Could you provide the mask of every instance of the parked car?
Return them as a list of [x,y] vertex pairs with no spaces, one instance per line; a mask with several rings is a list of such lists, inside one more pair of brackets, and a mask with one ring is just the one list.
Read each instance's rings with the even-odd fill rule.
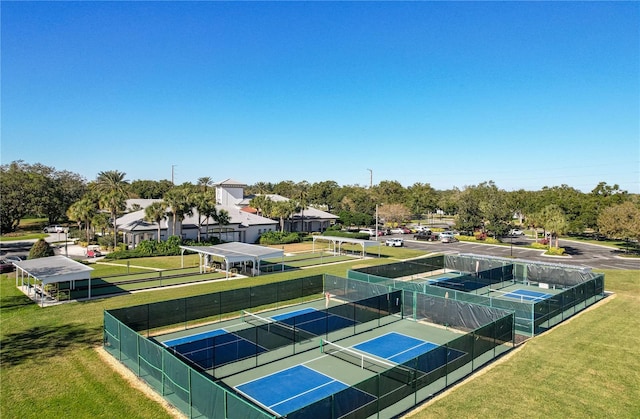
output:
[[437,233],[433,233],[429,230],[423,230],[413,236],[414,240],[430,241],[434,241],[438,240],[438,235]]
[[3,258],[4,259],[0,259],[0,273],[14,272],[15,268],[15,267],[11,261]]
[[52,225],[50,226],[46,226],[43,230],[44,233],[60,233],[64,231],[64,229],[62,226],[58,225]]
[[509,235],[512,236],[519,236],[524,235],[524,232],[522,230],[518,229],[512,229],[509,231]]
[[385,244],[386,246],[397,247],[402,247],[404,244],[403,239],[399,238],[393,238],[385,240]]
[[[363,233],[369,234],[370,237],[374,237],[376,236],[376,232],[375,229],[370,228],[366,229],[363,229],[358,232]],[[378,236],[382,236],[384,233],[380,230],[378,230],[377,234]]]
[[19,262],[23,260],[25,260],[19,256],[13,256],[9,255],[11,256],[5,256],[4,259],[10,262]]
[[442,243],[451,243],[457,241],[454,234],[451,232],[446,231],[439,234],[439,238]]
[[411,230],[405,227],[398,227],[391,229],[391,233],[394,234],[410,234],[411,232]]

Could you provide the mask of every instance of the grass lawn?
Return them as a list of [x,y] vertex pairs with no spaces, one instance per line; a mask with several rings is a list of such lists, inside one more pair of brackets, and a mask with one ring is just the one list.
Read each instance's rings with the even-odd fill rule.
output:
[[516,352],[475,378],[457,387],[416,414],[411,418],[470,417],[597,417],[640,418],[640,358],[637,351],[640,346],[640,273],[636,271],[606,271],[606,289],[617,293],[614,297],[604,301],[596,308],[586,312],[529,341]]
[[[101,361],[94,348],[101,345],[103,310],[272,282],[322,273],[344,276],[348,268],[392,262],[393,258],[378,258],[324,266],[263,276],[140,293],[80,303],[64,304],[43,309],[35,305],[16,289],[13,276],[0,275],[0,380],[2,387],[0,394],[0,417],[12,418],[61,417],[71,418],[104,417],[164,418],[169,416],[162,407],[134,389]],[[637,314],[640,310],[640,288],[637,271],[607,271],[607,289],[617,292],[617,296],[601,306],[532,340],[505,362],[497,365],[485,374],[461,386],[445,398],[436,402],[414,417],[463,415],[468,416],[596,416],[639,417],[640,413],[639,381],[640,359],[637,355],[640,339],[637,331],[640,325]]]

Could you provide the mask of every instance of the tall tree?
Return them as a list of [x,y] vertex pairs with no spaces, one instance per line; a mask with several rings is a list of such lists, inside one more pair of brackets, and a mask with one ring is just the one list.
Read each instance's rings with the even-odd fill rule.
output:
[[71,205],[67,213],[69,219],[76,221],[80,230],[83,221],[85,226],[85,231],[86,241],[89,242],[91,237],[90,236],[91,221],[98,211],[98,203],[88,194],[80,200]]
[[161,240],[161,222],[167,218],[167,203],[162,201],[156,201],[150,205],[145,208],[145,220],[157,224],[157,242],[159,243]]
[[540,218],[546,230],[552,233],[552,237],[555,237],[555,247],[558,247],[559,240],[558,236],[566,232],[568,225],[566,216],[563,210],[557,205],[552,204],[545,207],[540,214]]
[[201,189],[202,192],[206,192],[211,185],[213,184],[213,180],[209,177],[200,177],[197,182],[197,186]]
[[387,181],[385,180],[376,185],[372,188],[374,203],[381,204],[401,204],[405,202],[406,198],[406,189],[397,181]]
[[170,207],[173,218],[173,234],[182,237],[182,230],[178,231],[177,227],[179,222],[181,223],[187,216],[191,216],[193,213],[193,208],[194,204],[192,198],[191,185],[182,185],[172,189],[166,193],[164,199]]
[[201,235],[202,225],[206,222],[206,231],[208,232],[209,218],[215,219],[217,213],[215,203],[215,193],[211,190],[205,190],[201,192],[199,191],[194,193],[192,197],[192,201],[198,214],[198,234],[197,241],[201,242]]
[[612,238],[640,240],[640,207],[636,204],[628,201],[621,204],[614,205],[603,210],[598,219],[598,225],[600,233],[604,234]]
[[404,224],[410,217],[411,213],[405,205],[401,204],[386,204],[379,207],[379,217],[383,220],[388,223]]
[[0,229],[3,234],[16,230],[22,218],[32,211],[35,194],[34,190],[30,186],[32,177],[29,171],[29,166],[21,161],[15,161],[11,163],[12,164],[0,166]]
[[334,181],[326,181],[322,182],[313,183],[309,188],[309,197],[310,203],[319,208],[323,208],[327,211],[331,212],[335,210],[343,196],[340,186]]
[[303,181],[296,184],[294,192],[293,199],[297,205],[300,209],[301,217],[301,231],[305,233],[304,211],[309,205],[310,200],[309,195],[309,189],[310,185],[307,181]]
[[280,219],[280,228],[281,232],[284,232],[284,221],[297,211],[297,204],[293,201],[279,201],[274,203],[272,210],[272,216]]
[[231,219],[230,215],[228,211],[223,209],[220,209],[217,213],[215,217],[215,221],[217,222],[219,230],[219,237],[221,241],[221,235],[223,227],[224,227],[230,224]]
[[126,201],[128,197],[127,188],[129,182],[125,179],[126,173],[115,170],[99,172],[96,180],[93,184],[93,188],[99,196],[99,204],[101,208],[109,211],[113,224],[114,250],[117,246],[117,219],[118,213],[126,209]]
[[259,215],[268,217],[271,211],[271,207],[273,206],[273,202],[268,196],[262,195],[258,195],[250,200],[249,205],[250,207],[255,209]]
[[152,180],[136,180],[131,182],[128,189],[132,197],[136,197],[144,199],[159,199],[163,198],[164,194],[174,186],[169,180],[154,181]]
[[287,181],[282,181],[276,184],[273,189],[273,193],[289,198],[293,198],[296,187],[295,183],[290,180],[285,180]]
[[419,218],[422,218],[423,214],[430,214],[434,212],[437,206],[437,195],[435,190],[428,184],[416,183],[408,188],[405,198],[405,205],[411,212]]

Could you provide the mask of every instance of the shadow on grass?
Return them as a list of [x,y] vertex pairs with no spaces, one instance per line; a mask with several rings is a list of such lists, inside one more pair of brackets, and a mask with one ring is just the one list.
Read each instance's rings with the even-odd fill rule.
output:
[[22,294],[19,295],[5,296],[1,299],[2,311],[4,313],[12,310],[21,308],[35,303],[26,296]]
[[16,333],[8,334],[0,342],[0,363],[5,367],[18,365],[30,358],[35,358],[45,359],[60,354],[60,352],[70,348],[100,345],[101,339],[101,328],[88,328],[74,324],[66,324],[58,327],[48,326],[38,326]]

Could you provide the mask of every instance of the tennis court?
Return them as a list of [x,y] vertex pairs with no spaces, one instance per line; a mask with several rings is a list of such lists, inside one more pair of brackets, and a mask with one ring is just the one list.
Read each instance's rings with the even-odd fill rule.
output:
[[[424,380],[429,373],[440,376],[447,365],[452,366],[454,360],[460,359],[463,364],[469,362],[471,356],[466,352],[447,347],[448,342],[461,336],[460,332],[441,328],[409,320],[399,319],[395,322],[340,340],[339,344],[318,337],[315,350],[305,352],[226,377],[222,380],[256,403],[274,414],[289,417],[340,417],[358,412],[376,411],[380,392],[392,391],[399,386],[409,389],[416,380]],[[431,340],[426,341],[418,336],[429,336]],[[382,381],[371,388],[376,379]]]
[[[402,364],[411,368],[428,373],[443,366],[448,362],[452,362],[458,358],[465,355],[465,352],[447,348],[434,343],[395,332],[391,332],[386,334],[353,346],[353,348],[365,353],[370,354],[397,364]],[[430,356],[421,356],[426,354]]]
[[535,291],[524,289],[519,288],[500,295],[501,297],[514,299],[519,301],[536,302],[544,300],[553,296],[554,294]]
[[303,365],[297,365],[240,385],[235,388],[252,400],[273,413],[283,416],[313,404],[328,397],[338,394],[341,400],[338,404],[339,408],[336,413],[336,417],[341,417],[348,413],[374,401],[377,397],[352,387],[330,376]]
[[218,328],[211,330],[197,331],[177,337],[166,336],[157,338],[163,345],[205,369],[216,368],[229,363],[256,356],[264,352],[286,346],[292,343],[311,339],[318,336],[325,336],[331,332],[355,325],[355,320],[334,314],[326,310],[319,310],[313,306],[288,311],[269,317],[265,317],[243,310],[241,319],[222,328]]

